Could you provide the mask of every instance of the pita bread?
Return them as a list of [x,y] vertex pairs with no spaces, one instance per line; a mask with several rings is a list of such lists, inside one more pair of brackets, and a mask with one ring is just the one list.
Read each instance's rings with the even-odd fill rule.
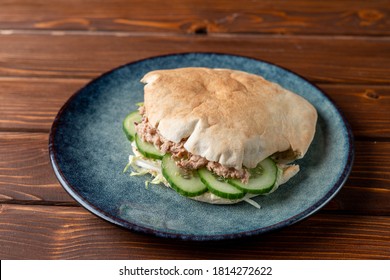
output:
[[222,165],[239,169],[245,167],[252,168],[265,158],[279,153],[279,160],[289,162],[304,156],[314,136],[317,117],[316,110],[310,103],[300,96],[276,84],[266,80],[260,76],[230,69],[188,68],[180,68],[171,70],[156,70],[145,75],[141,81],[146,84],[144,88],[145,94],[144,101],[145,111],[151,125],[157,128],[160,134],[167,139],[176,143],[186,138],[184,147],[191,153],[204,157],[208,160],[218,162]]

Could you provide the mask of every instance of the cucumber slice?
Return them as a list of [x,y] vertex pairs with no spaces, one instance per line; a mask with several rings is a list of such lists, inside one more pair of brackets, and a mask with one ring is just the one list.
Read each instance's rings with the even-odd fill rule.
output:
[[179,193],[183,195],[188,197],[192,197],[200,195],[207,191],[207,187],[202,183],[196,171],[191,172],[183,169],[177,166],[174,160],[172,159],[170,154],[166,154],[162,160],[162,173],[165,178],[169,183],[171,187]]
[[142,119],[142,117],[137,110],[127,115],[123,121],[122,126],[124,132],[126,136],[130,141],[134,141],[135,137],[136,131],[135,127],[134,122],[140,122]]
[[218,176],[214,174],[205,168],[200,168],[202,169],[197,170],[201,180],[207,187],[210,192],[222,198],[231,199],[237,199],[241,198],[245,196],[245,192],[228,183],[223,180],[220,180]]
[[162,159],[164,155],[163,153],[156,148],[153,144],[146,142],[142,141],[140,137],[139,137],[137,133],[135,136],[135,140],[136,146],[140,153],[146,157],[148,158],[155,159]]
[[242,183],[239,179],[229,179],[228,182],[230,184],[245,192],[255,194],[263,194],[267,193],[271,191],[276,181],[277,175],[277,169],[276,165],[272,159],[268,158],[259,163],[257,167],[249,170],[251,174],[249,181],[247,184]]

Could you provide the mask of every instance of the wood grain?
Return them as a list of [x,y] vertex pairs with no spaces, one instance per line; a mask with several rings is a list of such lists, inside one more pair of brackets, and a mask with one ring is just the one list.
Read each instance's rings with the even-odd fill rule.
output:
[[351,126],[354,136],[358,139],[364,137],[375,139],[385,138],[390,139],[390,86],[360,85],[337,85],[339,84],[324,85],[320,84],[319,87],[330,96],[330,97],[339,108]]
[[358,1],[350,0],[346,1],[328,0],[325,6],[323,2],[295,0],[291,1],[271,0],[253,1],[249,0],[235,1],[225,1],[221,0],[213,1],[212,6],[208,1],[196,0],[185,1],[175,0],[165,2],[154,0],[138,0],[128,1],[124,0],[108,1],[91,0],[85,1],[72,1],[58,0],[52,1],[14,0],[3,3],[0,12],[0,28],[6,29],[85,30],[125,31],[136,32],[214,33],[251,33],[274,34],[331,34],[386,35],[390,34],[389,12],[390,2],[386,0],[376,1]]
[[317,214],[304,221],[279,231],[260,236],[256,236],[239,240],[215,242],[188,242],[159,238],[131,232],[112,225],[88,213],[84,209],[76,207],[67,207],[2,205],[0,216],[0,249],[0,259],[23,259],[27,258],[42,259],[196,259],[375,259],[390,259],[390,217],[357,216]]
[[87,80],[61,79],[49,78],[51,79],[40,79],[0,78],[0,130],[13,131],[17,130],[21,131],[42,132],[49,132],[54,119],[60,109],[69,97],[85,84],[89,81]]
[[[88,79],[33,78],[0,78],[0,131],[25,131],[48,132],[56,114],[61,107],[70,96],[89,81]],[[319,84],[318,86],[327,94],[328,94],[340,109],[352,127],[355,137],[360,138],[385,138],[390,139],[390,86],[362,85],[345,85]]]
[[[0,3],[0,259],[308,259],[390,259],[390,67],[390,0],[365,1],[345,0],[313,1],[295,0],[189,1],[125,0],[102,1],[98,0],[5,0]],[[96,217],[77,204],[60,186],[51,168],[48,152],[48,131],[58,110],[73,93],[93,78],[119,65],[157,55],[185,52],[221,52],[248,56],[274,63],[292,70],[313,82],[326,92],[339,108],[350,123],[356,140],[356,156],[352,172],[342,190],[318,213],[295,225],[269,234],[242,239],[217,242],[188,242],[159,238],[132,232],[115,226]]]
[[363,141],[359,141],[355,143],[356,152],[355,159],[352,171],[346,183],[346,185],[326,207],[327,210],[337,210],[345,213],[362,214],[369,213],[373,215],[390,215],[390,205],[389,201],[390,195],[390,159],[386,158],[385,154],[390,155],[390,142]]
[[50,164],[48,150],[48,135],[39,133],[0,133],[0,201],[16,202],[21,203],[44,203],[48,201],[52,204],[70,203],[77,206],[77,204],[60,186],[55,176]]
[[[12,133],[2,132],[0,136],[0,179],[0,203],[42,204],[55,205],[61,204],[72,205],[78,205],[60,186],[53,172],[49,161],[48,148],[48,137],[46,133]],[[388,201],[390,194],[390,142],[373,142],[365,141],[356,143],[356,157],[354,167],[346,185],[324,210],[341,211],[345,213],[362,213],[368,215],[390,215],[390,205]]]
[[54,35],[42,34],[12,34],[0,36],[0,76],[51,77],[82,78],[92,78],[115,67],[135,60],[163,54],[189,52],[193,51],[204,52],[222,52],[248,56],[272,62],[292,70],[314,82],[323,83],[389,84],[390,68],[390,56],[386,55],[389,49],[389,38],[375,37],[371,38],[361,37],[292,36],[233,36],[229,35],[219,36],[154,36],[122,34],[91,33]]

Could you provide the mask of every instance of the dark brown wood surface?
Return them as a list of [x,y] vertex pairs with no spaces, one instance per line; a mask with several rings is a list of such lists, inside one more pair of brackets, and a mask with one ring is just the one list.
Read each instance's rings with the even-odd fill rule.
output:
[[3,241],[2,252],[11,258],[24,259],[29,257],[26,252],[40,252],[35,258],[86,259],[137,259],[141,258],[174,259],[258,259],[260,255],[262,259],[356,259],[387,258],[390,239],[388,218],[380,216],[337,215],[321,213],[292,227],[259,237],[248,238],[215,242],[200,242],[195,243],[177,240],[154,238],[141,234],[132,233],[99,220],[80,207],[14,205],[8,204],[1,207],[0,226]]
[[[7,0],[0,2],[0,259],[390,259],[390,1],[297,1],[249,1],[205,1],[195,0],[162,2],[153,0],[80,1]],[[295,71],[324,90],[335,103],[351,125],[355,139],[356,156],[352,172],[342,190],[319,212],[296,225],[260,236],[219,242],[189,242],[160,238],[128,231],[101,220],[77,204],[60,186],[49,163],[48,148],[48,135],[53,120],[59,109],[72,94],[92,79],[119,65],[157,55],[192,51],[233,53],[265,60]]]
[[250,0],[232,1],[216,0],[212,1],[194,0],[189,1],[173,0],[165,2],[157,0],[126,0],[104,1],[96,0],[78,1],[56,0],[52,1],[38,0],[14,0],[2,5],[0,12],[0,25],[7,29],[62,30],[92,30],[141,32],[169,32],[190,34],[195,33],[254,33],[277,34],[299,34],[386,35],[390,35],[388,14],[390,9],[388,0],[365,1],[345,0],[329,0],[325,3],[318,1],[298,1],[270,0],[254,1]]

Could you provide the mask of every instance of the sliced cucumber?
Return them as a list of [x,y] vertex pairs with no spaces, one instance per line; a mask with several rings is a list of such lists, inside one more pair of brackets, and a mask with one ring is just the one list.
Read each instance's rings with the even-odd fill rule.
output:
[[142,119],[142,117],[137,110],[127,115],[123,121],[122,127],[126,136],[130,141],[134,141],[135,137],[136,131],[134,123],[136,122],[140,122]]
[[226,182],[225,183],[225,179],[220,180],[222,179],[216,175],[215,175],[211,172],[205,168],[200,168],[202,169],[197,170],[201,180],[207,187],[210,192],[222,198],[233,199],[237,199],[241,198],[245,196],[245,192]]
[[256,168],[248,170],[251,174],[248,184],[243,183],[238,179],[229,179],[228,182],[232,185],[245,192],[255,194],[262,194],[267,193],[272,190],[276,180],[277,176],[277,168],[275,164],[272,159],[268,158],[258,164]]
[[179,193],[183,195],[188,197],[192,197],[200,195],[207,191],[207,187],[202,183],[196,171],[187,171],[177,166],[174,160],[172,159],[170,154],[166,154],[162,160],[162,173],[165,178],[169,183],[171,187]]
[[153,144],[146,142],[142,141],[142,139],[136,133],[135,138],[135,140],[136,146],[140,153],[146,157],[148,158],[157,159],[162,159],[164,155],[163,153],[156,148]]

